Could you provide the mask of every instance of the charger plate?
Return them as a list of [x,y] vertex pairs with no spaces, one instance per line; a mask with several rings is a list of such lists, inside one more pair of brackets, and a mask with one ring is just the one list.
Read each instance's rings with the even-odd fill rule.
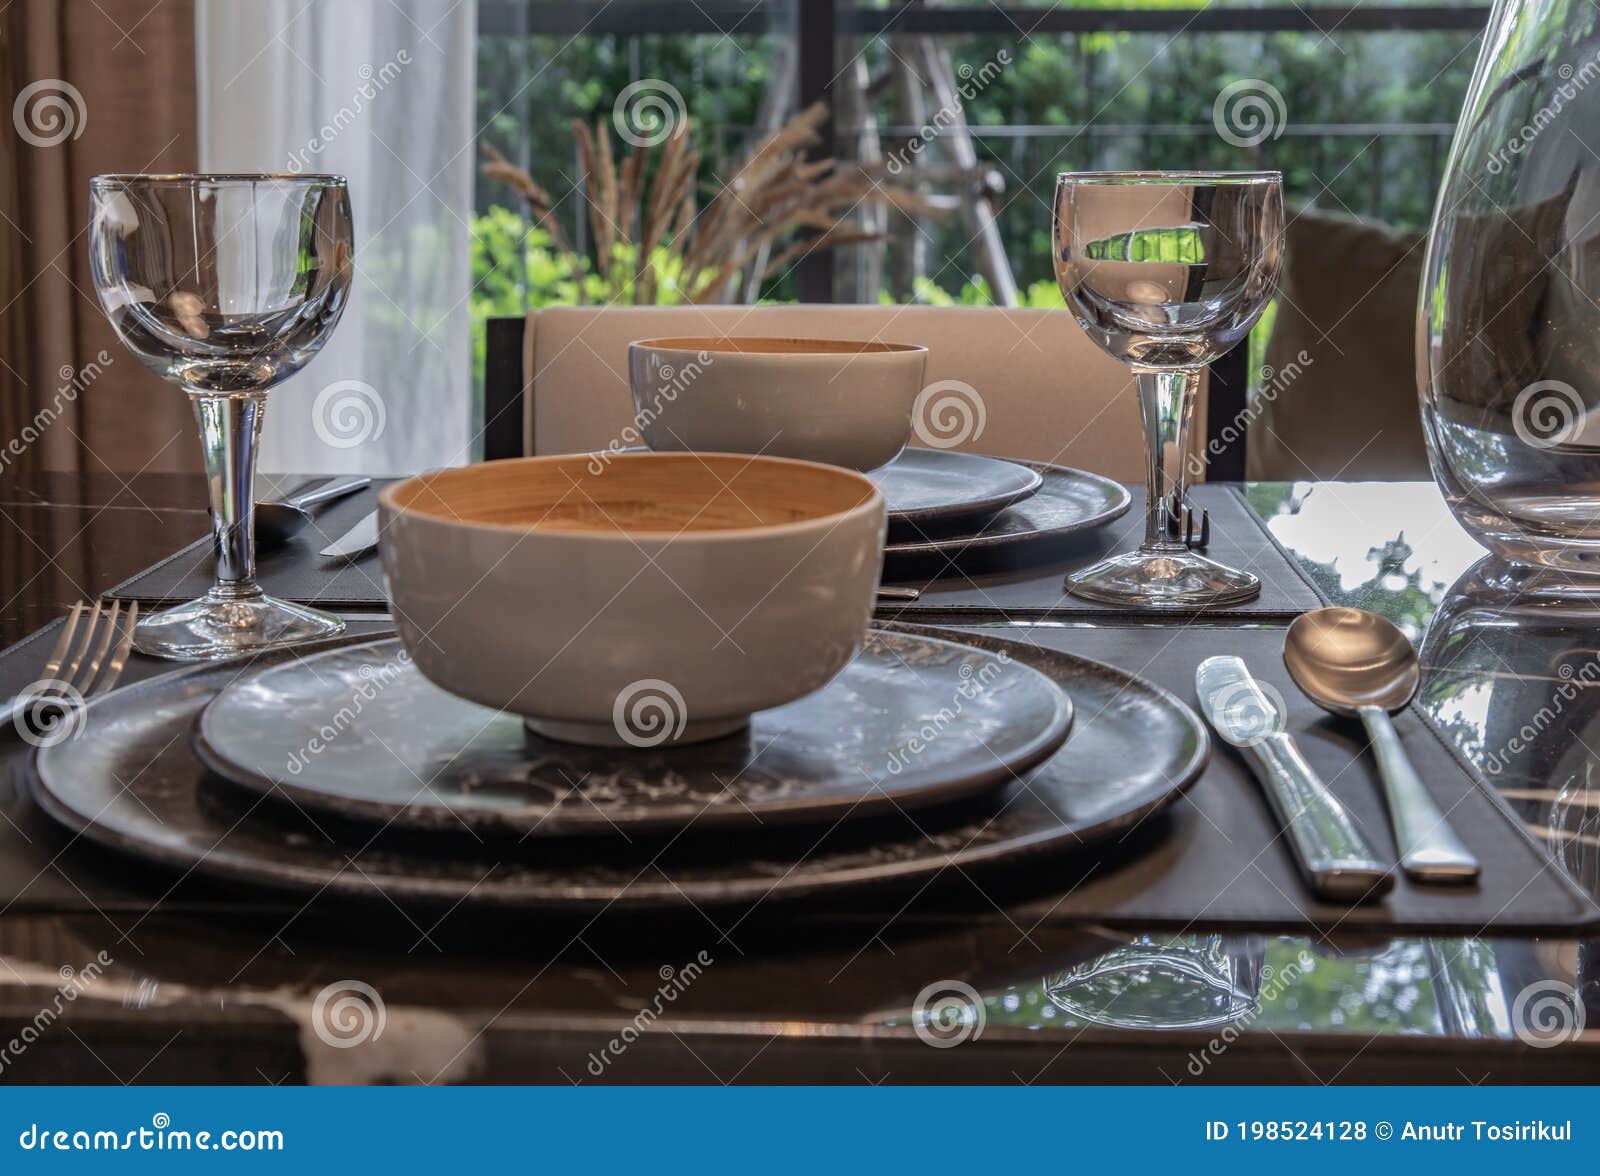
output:
[[[1072,697],[1079,717],[1071,739],[1027,778],[960,805],[788,833],[599,842],[593,839],[475,840],[464,835],[382,832],[316,819],[217,780],[205,770],[186,737],[202,710],[242,670],[239,662],[196,667],[112,692],[91,702],[79,736],[34,755],[30,784],[41,809],[84,840],[199,878],[250,883],[278,893],[421,906],[590,916],[607,909],[659,910],[751,905],[891,886],[915,891],[942,875],[1009,865],[1111,839],[1172,802],[1200,774],[1208,757],[1208,740],[1197,716],[1174,696],[1136,676],[1089,659],[966,633],[974,646],[1022,660],[1052,677]],[[261,655],[258,665],[296,656],[281,652]]]
[[985,517],[951,520],[928,520],[909,526],[891,526],[886,550],[886,574],[892,574],[896,559],[940,555],[953,558],[969,551],[990,550],[1055,539],[1100,527],[1121,517],[1129,508],[1132,498],[1127,488],[1111,479],[1073,468],[1045,463],[1021,463],[1041,477],[1039,488],[1031,495]]
[[[748,729],[717,740],[671,747],[598,748],[550,740],[528,731],[520,718],[458,698],[427,681],[392,638],[286,661],[245,675],[222,691],[202,712],[195,736],[196,752],[210,769],[249,790],[280,795],[313,812],[380,824],[498,836],[629,835],[863,818],[890,809],[908,810],[967,797],[1021,775],[1062,745],[1072,720],[1071,702],[1047,676],[992,653],[922,636],[872,631],[857,656],[823,688],[795,702],[754,715]],[[674,702],[662,694],[663,718]]]

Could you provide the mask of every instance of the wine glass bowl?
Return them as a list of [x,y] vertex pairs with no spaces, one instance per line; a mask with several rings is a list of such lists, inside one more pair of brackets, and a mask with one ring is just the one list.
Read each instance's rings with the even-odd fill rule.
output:
[[101,175],[91,181],[91,266],[102,307],[124,345],[157,374],[194,392],[262,392],[297,372],[318,352],[342,313],[352,279],[350,209],[343,181],[335,177]]
[[1147,452],[1148,494],[1145,540],[1137,552],[1112,557],[1068,578],[1069,591],[1092,600],[1150,608],[1196,609],[1240,603],[1259,594],[1259,579],[1196,554],[1167,534],[1166,503],[1185,498],[1187,436],[1200,375],[1205,366],[1244,340],[1272,297],[1280,267],[1283,218],[1280,175],[1275,172],[1209,173],[1065,173],[1058,178],[1054,218],[1054,268],[1068,306],[1095,344],[1136,372]]
[[347,303],[353,273],[351,212],[344,179],[334,176],[248,175],[101,175],[91,181],[89,245],[93,278],[100,303],[122,343],[144,364],[188,394],[198,420],[209,487],[217,567],[216,582],[206,597],[148,617],[136,629],[137,648],[154,656],[204,660],[314,639],[343,631],[343,622],[329,614],[269,597],[255,584],[253,522],[255,457],[266,393],[307,364],[329,338]]

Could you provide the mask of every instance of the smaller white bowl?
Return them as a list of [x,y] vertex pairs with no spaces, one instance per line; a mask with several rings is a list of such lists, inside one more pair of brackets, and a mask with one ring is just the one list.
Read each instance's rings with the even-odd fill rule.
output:
[[655,339],[630,343],[629,369],[637,426],[651,450],[749,453],[814,461],[864,471],[875,469],[896,459],[910,440],[913,407],[922,387],[927,348],[918,345],[840,340],[705,337]]

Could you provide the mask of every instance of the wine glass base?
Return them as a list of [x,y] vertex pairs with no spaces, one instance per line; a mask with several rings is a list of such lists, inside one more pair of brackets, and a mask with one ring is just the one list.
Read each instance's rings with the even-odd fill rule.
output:
[[1250,573],[1232,569],[1182,548],[1171,550],[1142,550],[1108,558],[1066,578],[1066,587],[1072,595],[1095,601],[1148,609],[1191,610],[1220,607],[1246,602],[1260,596],[1260,580]]
[[135,626],[135,647],[145,655],[166,659],[193,661],[216,660],[266,649],[295,645],[337,635],[345,629],[345,621],[331,614],[264,595],[229,600],[210,595],[147,617]]

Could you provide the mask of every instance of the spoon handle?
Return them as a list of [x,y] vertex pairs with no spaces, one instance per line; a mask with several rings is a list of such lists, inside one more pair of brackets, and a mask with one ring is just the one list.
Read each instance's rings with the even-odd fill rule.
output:
[[1480,863],[1460,840],[1422,782],[1406,754],[1388,712],[1376,706],[1363,706],[1357,710],[1371,741],[1384,787],[1402,866],[1408,877],[1420,882],[1469,882],[1479,877]]

